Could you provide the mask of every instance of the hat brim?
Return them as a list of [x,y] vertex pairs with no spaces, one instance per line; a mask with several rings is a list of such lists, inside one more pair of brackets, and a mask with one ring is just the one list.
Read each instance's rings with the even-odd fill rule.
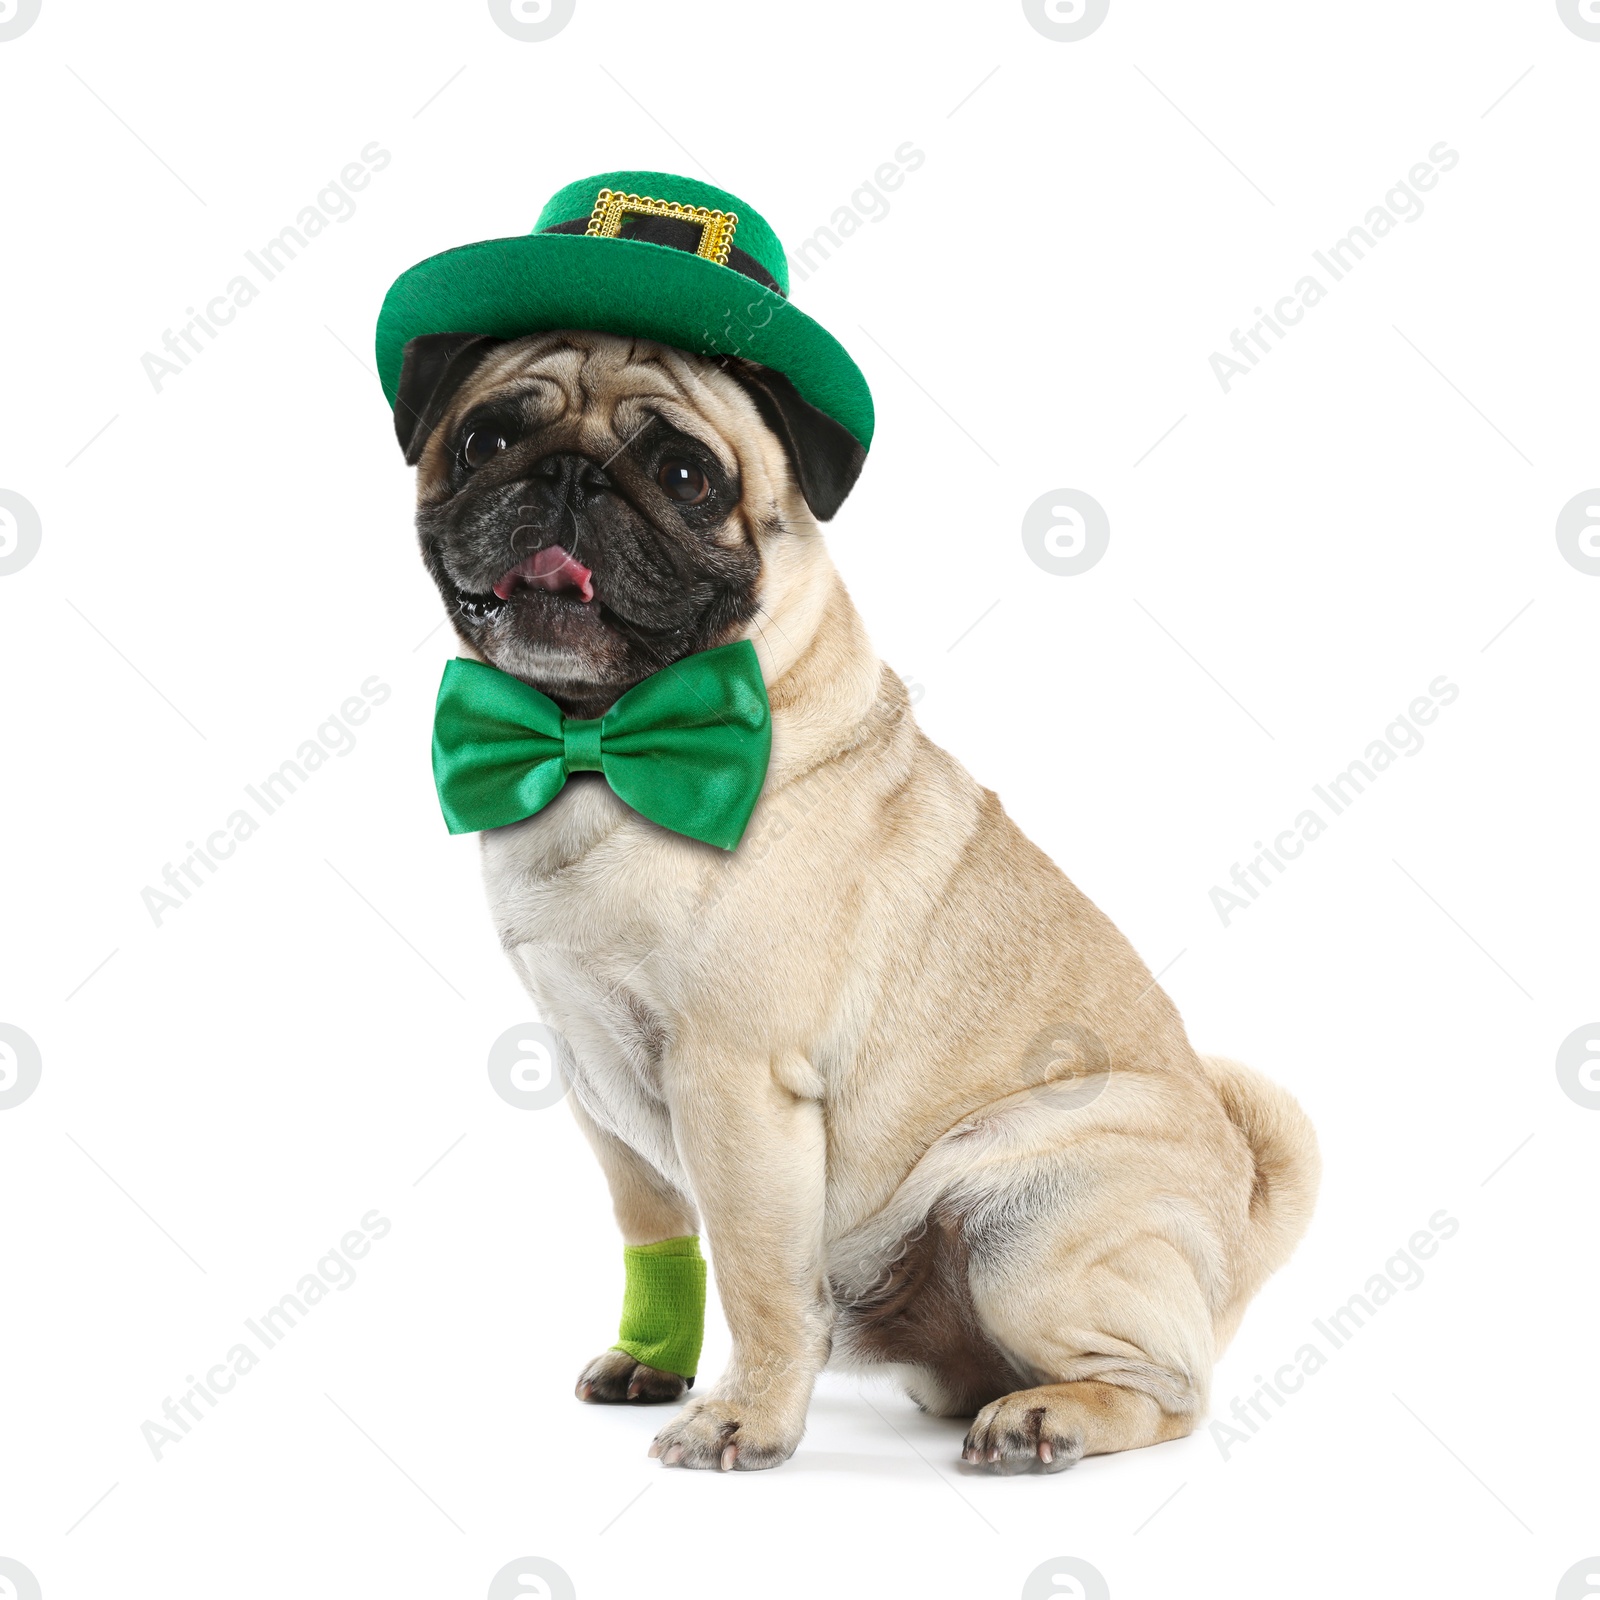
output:
[[425,333],[464,332],[511,338],[563,327],[647,338],[695,353],[748,357],[786,375],[805,399],[846,428],[866,448],[872,440],[875,413],[866,379],[835,337],[776,292],[704,257],[641,240],[546,233],[486,241],[443,252],[409,269],[390,287],[377,322],[376,353],[380,380],[391,405],[395,404],[406,342]]

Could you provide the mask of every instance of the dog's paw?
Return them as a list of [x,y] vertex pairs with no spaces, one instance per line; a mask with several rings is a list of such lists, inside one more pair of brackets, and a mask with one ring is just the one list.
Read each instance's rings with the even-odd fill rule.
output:
[[1071,1404],[1051,1401],[1046,1390],[1015,1392],[985,1406],[974,1420],[963,1443],[962,1460],[968,1464],[1004,1474],[1027,1472],[1059,1472],[1075,1464],[1084,1454],[1084,1432],[1081,1414]]
[[708,1398],[692,1402],[657,1435],[648,1452],[665,1466],[723,1470],[759,1470],[779,1465],[792,1455],[799,1442],[804,1425],[789,1428],[764,1416],[761,1404]]
[[593,1403],[627,1403],[644,1404],[677,1401],[692,1384],[692,1380],[639,1363],[626,1351],[612,1349],[604,1352],[588,1364],[577,1381],[575,1392],[579,1399]]

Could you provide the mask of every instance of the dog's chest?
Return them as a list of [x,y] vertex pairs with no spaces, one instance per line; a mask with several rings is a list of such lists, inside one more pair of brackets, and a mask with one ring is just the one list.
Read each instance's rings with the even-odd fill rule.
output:
[[661,1082],[688,962],[693,878],[691,864],[670,838],[627,819],[617,828],[618,801],[595,785],[583,785],[532,822],[484,836],[484,871],[491,911],[501,938],[545,1021],[566,1036],[574,1059],[573,1092],[594,1121],[635,1149],[668,1177],[682,1181]]

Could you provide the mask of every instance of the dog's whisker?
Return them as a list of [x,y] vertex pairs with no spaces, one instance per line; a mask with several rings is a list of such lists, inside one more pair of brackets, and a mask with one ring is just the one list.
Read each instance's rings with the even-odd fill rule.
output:
[[757,608],[755,616],[764,616],[784,636],[785,640],[793,646],[793,642],[774,614],[766,607],[765,603],[760,603]]

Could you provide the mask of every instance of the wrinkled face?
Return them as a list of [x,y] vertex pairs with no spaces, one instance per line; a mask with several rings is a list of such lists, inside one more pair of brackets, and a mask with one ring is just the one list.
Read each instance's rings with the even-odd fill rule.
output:
[[862,451],[844,429],[806,404],[782,376],[749,363],[707,359],[653,343],[597,333],[561,332],[503,341],[467,335],[431,335],[408,344],[395,421],[408,460],[419,466],[417,526],[424,558],[463,641],[485,660],[552,695],[572,715],[595,716],[628,687],[683,656],[743,636],[759,610],[766,548],[835,510],[859,470]]

